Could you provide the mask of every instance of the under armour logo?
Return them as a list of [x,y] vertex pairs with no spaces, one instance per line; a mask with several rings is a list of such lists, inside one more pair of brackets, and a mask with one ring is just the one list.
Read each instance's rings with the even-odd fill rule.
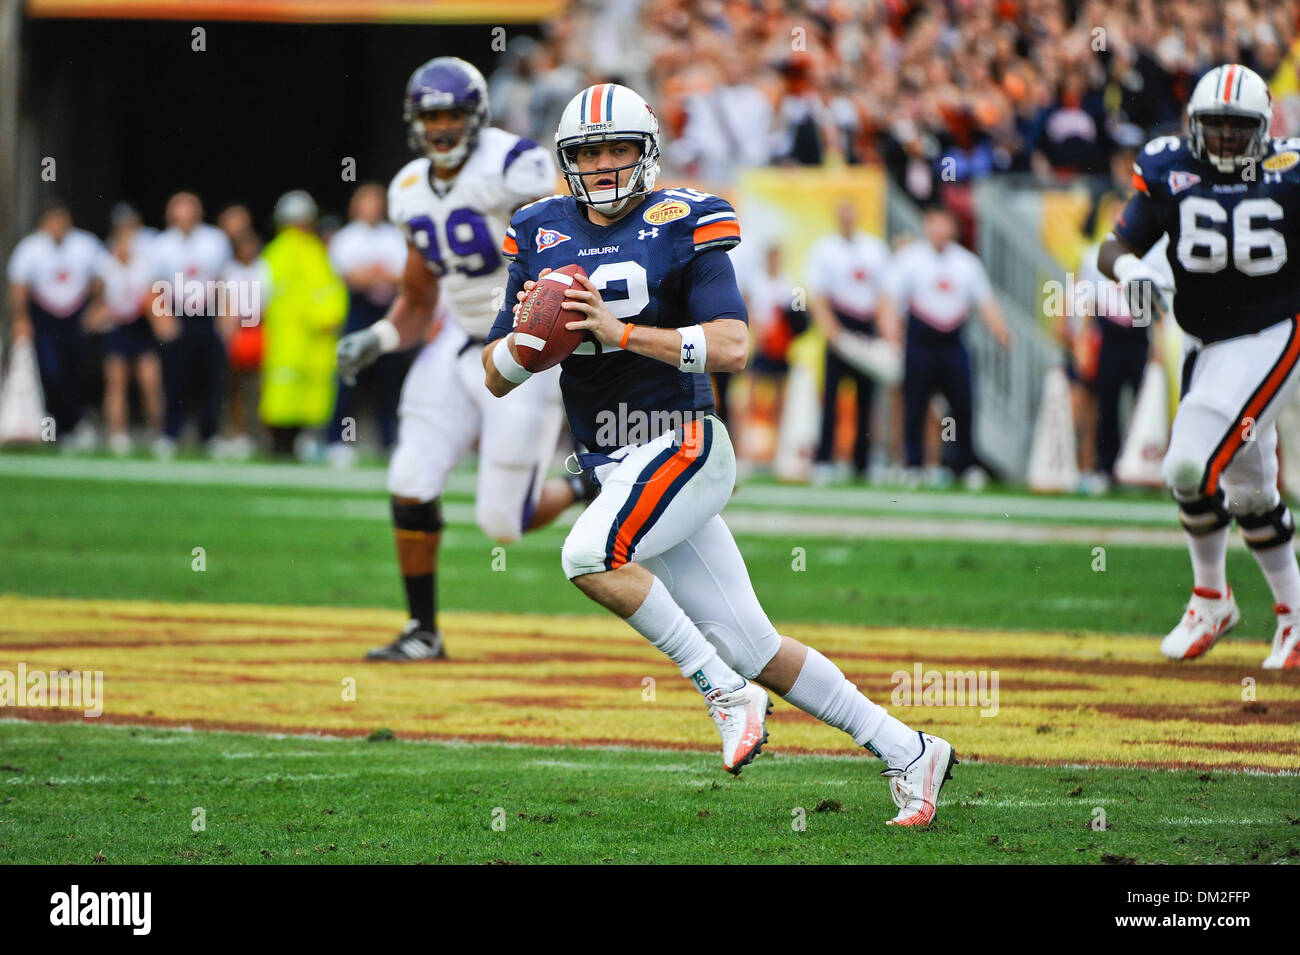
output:
[[695,361],[694,354],[695,344],[691,343],[685,343],[682,345],[684,358],[682,360],[682,364],[693,364]]
[[638,230],[638,239],[643,240],[647,238],[658,238],[658,231],[657,227],[654,227],[649,230]]

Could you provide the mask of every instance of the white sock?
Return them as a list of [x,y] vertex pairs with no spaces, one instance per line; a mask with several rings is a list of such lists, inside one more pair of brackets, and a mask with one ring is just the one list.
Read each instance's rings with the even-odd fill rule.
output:
[[810,646],[803,666],[790,691],[783,697],[790,703],[828,724],[849,734],[858,745],[865,746],[891,766],[904,766],[921,751],[917,734],[867,698],[847,679],[836,665]]
[[1227,596],[1228,588],[1226,577],[1226,555],[1229,527],[1227,525],[1210,533],[1202,535],[1185,534],[1194,572],[1194,586],[1216,591],[1223,597]]
[[1300,569],[1293,546],[1290,541],[1270,548],[1251,550],[1271,589],[1276,603],[1285,605],[1292,610],[1300,609]]
[[721,660],[716,651],[673,598],[661,581],[655,576],[650,590],[642,604],[626,621],[678,666],[683,676],[687,677],[706,698],[717,690],[727,693],[744,685],[746,680]]

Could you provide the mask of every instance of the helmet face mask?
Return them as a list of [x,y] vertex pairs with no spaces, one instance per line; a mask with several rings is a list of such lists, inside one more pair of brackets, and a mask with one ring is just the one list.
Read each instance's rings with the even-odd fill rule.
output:
[[1195,150],[1222,171],[1228,172],[1264,155],[1267,141],[1268,122],[1260,117],[1229,111],[1203,111],[1195,114],[1188,120]]
[[[417,113],[412,121],[409,136],[415,149],[431,159],[435,165],[442,167],[460,165],[471,147],[472,133],[476,133],[471,116],[462,109],[454,108],[436,108]],[[446,118],[454,118],[454,123],[445,122]]]
[[[598,84],[577,94],[563,111],[556,134],[556,153],[558,164],[576,201],[610,217],[617,217],[625,211],[632,200],[653,191],[659,170],[658,120],[648,104],[631,89],[613,84]],[[578,158],[581,147],[630,141],[639,147],[639,156],[632,162],[585,170],[579,168]],[[605,188],[591,188],[596,173],[613,176],[614,184]],[[629,169],[626,185],[620,181]]]
[[[576,200],[595,209],[605,215],[617,216],[632,199],[653,190],[654,174],[647,175],[647,168],[653,164],[657,173],[658,147],[643,137],[600,136],[583,138],[582,141],[557,147],[557,153],[562,171]],[[582,147],[608,143],[630,143],[637,147],[639,154],[633,162],[613,166],[601,166],[588,170],[581,170],[579,157]],[[587,184],[598,177],[613,177],[614,185],[601,189],[593,189]],[[621,182],[624,171],[632,170],[625,185]]]
[[1212,164],[1222,173],[1232,172],[1261,158],[1267,153],[1272,115],[1272,101],[1266,85],[1258,74],[1239,64],[1230,64],[1212,69],[1197,84],[1188,103],[1187,112],[1192,151],[1199,158]]
[[[462,165],[474,147],[479,131],[488,123],[488,98],[486,82],[479,71],[466,61],[455,57],[438,57],[424,64],[413,73],[407,85],[402,117],[408,128],[408,143],[413,150],[429,158],[437,168],[454,169]],[[463,115],[463,132],[448,146],[449,134],[442,132],[429,132],[425,117],[457,111]]]

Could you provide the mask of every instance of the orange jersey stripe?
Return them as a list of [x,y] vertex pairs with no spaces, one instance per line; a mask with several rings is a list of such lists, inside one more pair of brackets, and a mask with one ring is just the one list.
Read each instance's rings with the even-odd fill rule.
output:
[[516,255],[518,252],[518,247],[515,238],[508,235],[504,237],[503,248],[503,252],[508,255]]
[[1145,194],[1149,194],[1148,188],[1143,178],[1136,170],[1132,175],[1132,184],[1135,189]]
[[1231,436],[1211,461],[1206,482],[1206,495],[1214,494],[1217,489],[1220,476],[1244,442],[1247,428],[1252,429],[1258,417],[1284,383],[1300,358],[1300,316],[1297,316],[1291,337],[1281,357],[1271,373],[1249,401],[1241,419],[1234,428]]
[[695,228],[693,241],[696,245],[727,237],[739,237],[741,231],[737,220],[724,220]]
[[673,483],[699,456],[702,437],[701,430],[702,422],[697,420],[690,423],[685,430],[683,444],[676,454],[661,465],[644,486],[634,509],[617,532],[611,563],[614,570],[628,562],[631,543]]

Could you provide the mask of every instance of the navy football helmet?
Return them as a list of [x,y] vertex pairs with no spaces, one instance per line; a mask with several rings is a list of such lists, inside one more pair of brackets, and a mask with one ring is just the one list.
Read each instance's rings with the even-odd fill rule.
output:
[[[403,119],[408,127],[408,141],[412,149],[426,156],[436,165],[443,168],[453,168],[463,163],[474,146],[479,130],[488,123],[489,111],[487,84],[480,71],[468,62],[457,57],[444,56],[432,59],[415,70],[408,81],[404,100]],[[437,110],[461,110],[465,116],[465,128],[458,141],[448,149],[439,150],[427,134],[421,118],[423,114]]]

